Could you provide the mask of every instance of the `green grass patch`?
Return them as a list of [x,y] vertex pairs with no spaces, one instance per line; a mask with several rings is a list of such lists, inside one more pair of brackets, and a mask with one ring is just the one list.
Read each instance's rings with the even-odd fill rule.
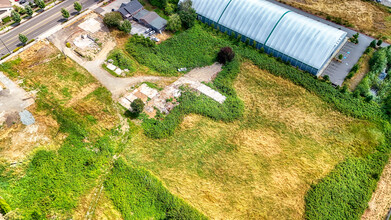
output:
[[[124,53],[119,49],[114,49],[114,50],[110,52],[107,58],[107,60],[111,59],[113,60],[113,64],[122,70],[128,69],[130,71],[126,73],[125,72],[126,76],[131,76],[134,74],[132,74],[135,70],[133,61]],[[114,73],[116,77],[118,75]],[[111,72],[113,72],[112,70]]]
[[207,219],[205,216],[182,200],[171,194],[158,179],[145,169],[127,165],[121,158],[114,163],[114,166],[110,174],[105,181],[105,188],[109,194],[110,198],[113,200],[114,204],[123,215],[124,219]]

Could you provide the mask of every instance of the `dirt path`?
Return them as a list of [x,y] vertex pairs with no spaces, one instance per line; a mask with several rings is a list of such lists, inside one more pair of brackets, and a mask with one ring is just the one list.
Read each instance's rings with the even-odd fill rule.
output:
[[[175,77],[144,76],[133,77],[125,78],[119,78],[112,75],[102,68],[102,65],[106,58],[109,52],[115,48],[116,44],[114,40],[107,42],[100,52],[93,61],[86,61],[81,58],[75,54],[72,50],[66,47],[64,42],[61,41],[61,31],[56,34],[49,37],[49,40],[66,55],[85,68],[104,86],[112,93],[114,99],[118,99],[122,95],[131,87],[143,82],[172,81],[176,79]],[[59,37],[56,36],[59,35]]]
[[365,211],[361,219],[361,220],[384,219],[388,212],[391,207],[391,187],[389,187],[391,184],[391,159],[384,169],[383,173],[378,183],[377,189],[376,190],[373,194],[371,200],[370,200],[368,209]]

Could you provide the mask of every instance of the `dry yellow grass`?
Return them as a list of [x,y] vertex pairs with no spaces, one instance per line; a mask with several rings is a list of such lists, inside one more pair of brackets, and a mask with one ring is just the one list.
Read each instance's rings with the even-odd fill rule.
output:
[[[12,75],[14,80],[23,79],[23,85],[26,90],[47,90],[49,95],[45,98],[51,101],[56,100],[65,107],[70,107],[82,116],[93,116],[96,120],[96,130],[113,128],[119,121],[116,112],[113,114],[114,110],[112,105],[101,104],[102,100],[97,95],[93,95],[101,86],[87,71],[68,58],[64,58],[58,50],[50,44],[45,42],[39,42],[20,54],[21,62],[15,66],[18,77]],[[47,146],[53,148],[53,146],[60,146],[63,135],[57,133],[59,126],[52,116],[49,115],[44,111],[37,110],[37,105],[35,104],[28,109],[32,112],[37,122],[31,126],[25,126],[20,124],[16,124],[9,128],[5,126],[0,129],[0,154],[3,158],[13,161],[15,160],[20,161],[34,149],[39,146]]]
[[385,167],[382,175],[378,183],[377,189],[376,190],[372,196],[368,209],[364,212],[364,214],[361,219],[364,220],[385,219],[386,216],[388,212],[391,207],[391,186],[390,188],[391,182],[391,161],[389,161],[389,162]]
[[282,2],[320,16],[324,18],[328,15],[340,18],[348,22],[353,25],[355,29],[368,35],[380,38],[384,36],[391,40],[391,15],[389,11],[385,6],[377,5],[370,1],[354,0],[346,0],[342,1],[334,0],[279,0]]
[[[133,138],[132,143],[125,151],[127,159],[146,167],[162,179],[171,191],[184,199],[213,219],[299,219],[303,217],[304,209],[304,197],[311,184],[316,182],[332,170],[334,166],[348,155],[356,155],[372,149],[383,136],[380,131],[372,124],[345,116],[331,108],[317,97],[287,80],[276,77],[248,63],[244,63],[235,85],[240,97],[245,103],[246,109],[243,118],[232,123],[217,122],[197,115],[188,115],[172,137],[162,140],[151,140],[140,132]],[[363,150],[364,145],[367,149]]]

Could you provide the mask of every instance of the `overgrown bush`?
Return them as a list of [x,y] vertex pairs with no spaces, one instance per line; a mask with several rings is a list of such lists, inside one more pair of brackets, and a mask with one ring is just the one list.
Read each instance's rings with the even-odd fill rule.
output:
[[110,12],[106,14],[105,15],[103,21],[106,26],[110,28],[118,28],[123,20],[123,19],[120,13],[118,12]]
[[388,160],[389,146],[385,146],[378,151],[364,158],[350,158],[338,165],[336,167],[333,171],[310,189],[305,198],[306,204],[305,219],[359,219],[367,207],[367,203],[370,199],[380,177],[384,167]]
[[12,210],[8,203],[2,198],[0,196],[0,214],[4,215],[11,211]]
[[226,64],[227,62],[231,62],[234,59],[235,55],[235,54],[231,47],[222,47],[217,56],[217,59],[219,63]]
[[113,64],[123,70],[128,68],[129,72],[132,72],[136,69],[134,69],[132,60],[125,54],[119,49],[114,49],[116,50],[111,51],[107,59],[111,59],[113,60]]

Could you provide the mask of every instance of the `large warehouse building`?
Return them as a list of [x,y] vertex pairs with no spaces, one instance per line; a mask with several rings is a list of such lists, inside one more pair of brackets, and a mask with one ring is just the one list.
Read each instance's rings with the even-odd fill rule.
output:
[[266,52],[304,70],[309,72],[315,75],[319,75],[333,56],[334,56],[347,40],[347,33],[343,31],[298,14],[285,8],[264,0],[192,0],[194,8],[198,15],[198,19],[205,23],[212,25],[229,34],[242,35],[243,42],[248,39],[255,42],[258,49],[263,47]]

